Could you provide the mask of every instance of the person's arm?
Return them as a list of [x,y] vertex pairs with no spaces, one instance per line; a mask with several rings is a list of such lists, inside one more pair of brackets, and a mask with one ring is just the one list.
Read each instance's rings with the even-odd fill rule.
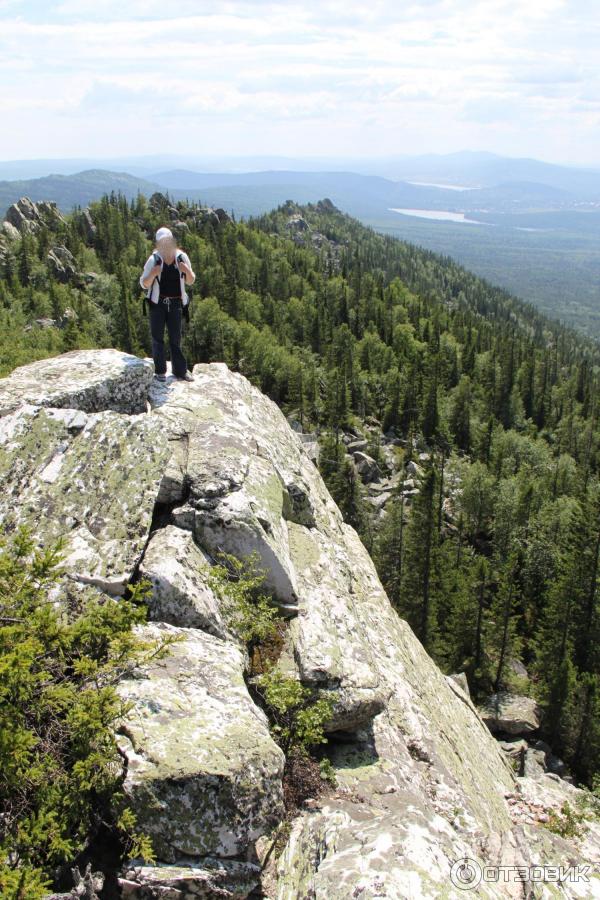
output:
[[153,282],[155,277],[159,277],[161,266],[154,264],[154,255],[152,254],[147,260],[145,264],[144,269],[140,278],[139,283],[143,289],[148,289]]
[[182,258],[179,264],[180,266],[180,270],[184,275],[184,280],[186,285],[193,285],[195,281],[196,276],[191,267],[191,263],[189,258],[186,253],[182,252],[181,255]]

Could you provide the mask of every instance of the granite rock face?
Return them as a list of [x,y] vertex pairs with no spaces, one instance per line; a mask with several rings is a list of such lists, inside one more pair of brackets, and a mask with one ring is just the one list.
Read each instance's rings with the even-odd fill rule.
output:
[[0,419],[0,522],[5,529],[27,524],[41,541],[48,542],[64,537],[65,590],[70,585],[95,585],[111,595],[121,594],[132,575],[145,545],[152,518],[156,495],[167,455],[167,447],[155,422],[144,415],[127,415],[110,411],[88,414],[79,409],[24,405]]
[[[223,364],[194,366],[195,382],[151,382],[152,364],[114,351],[84,351],[22,368],[0,383],[0,520],[10,528],[22,521],[34,524],[41,539],[65,534],[71,584],[115,598],[134,574],[150,580],[149,623],[140,630],[147,640],[176,639],[167,656],[155,659],[119,684],[130,707],[117,732],[126,762],[125,790],[142,826],[153,838],[159,864],[154,868],[132,862],[122,876],[122,892],[135,899],[247,896],[260,887],[271,900],[334,900],[344,898],[464,897],[465,891],[451,881],[453,866],[466,856],[477,864],[522,866],[600,862],[600,835],[590,827],[583,843],[559,837],[544,826],[543,807],[573,796],[557,776],[518,777],[462,685],[441,673],[407,625],[392,609],[368,555],[353,529],[344,523],[304,444],[273,402]],[[296,815],[283,849],[261,855],[282,815],[283,755],[246,686],[248,659],[210,585],[209,570],[220,550],[242,557],[255,552],[267,572],[266,585],[290,622],[278,666],[333,702],[327,751],[338,780],[325,799]],[[482,882],[472,894],[481,897],[525,897],[521,882]],[[545,886],[539,897],[598,896],[597,882]],[[536,802],[542,814],[536,818],[521,811]]]
[[77,350],[17,368],[6,378],[0,380],[0,416],[26,403],[57,408],[69,408],[87,412],[110,410],[127,413],[140,413],[146,411],[146,398],[153,375],[153,363],[116,350]]
[[228,858],[240,856],[270,826],[276,825],[283,813],[282,793],[283,753],[271,740],[266,717],[251,700],[244,681],[245,658],[233,642],[226,642],[197,629],[184,629],[160,623],[140,628],[144,640],[157,641],[166,636],[177,638],[166,657],[149,664],[121,684],[119,690],[125,701],[133,705],[120,731],[120,743],[128,761],[124,790],[145,831],[151,836],[158,858],[172,864],[183,857],[194,858],[209,856]]

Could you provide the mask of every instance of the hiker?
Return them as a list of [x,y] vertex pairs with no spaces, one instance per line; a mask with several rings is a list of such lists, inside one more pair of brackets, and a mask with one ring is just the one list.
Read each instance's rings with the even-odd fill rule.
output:
[[161,226],[155,234],[156,248],[146,261],[140,280],[140,285],[146,290],[150,311],[150,327],[152,339],[152,353],[155,369],[155,377],[160,381],[165,381],[167,367],[164,340],[165,323],[168,331],[171,361],[173,375],[180,380],[193,381],[195,377],[188,371],[186,360],[181,349],[182,317],[187,316],[189,300],[185,287],[194,283],[195,277],[188,255],[177,247],[176,241],[170,229]]

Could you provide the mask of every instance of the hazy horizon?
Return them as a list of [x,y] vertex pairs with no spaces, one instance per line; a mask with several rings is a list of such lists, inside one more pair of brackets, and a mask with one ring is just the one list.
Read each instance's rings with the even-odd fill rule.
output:
[[[378,168],[396,162],[400,163],[423,158],[444,160],[454,157],[489,157],[516,162],[530,161],[559,167],[600,173],[600,160],[583,163],[539,157],[526,157],[497,154],[492,151],[462,150],[444,154],[428,151],[418,154],[376,155],[356,157],[339,155],[327,157],[314,155],[297,156],[271,155],[231,155],[209,156],[177,154],[124,154],[73,156],[64,155],[0,159],[0,165],[7,166],[14,165],[17,171],[20,165],[38,164],[38,169],[48,174],[65,174],[60,172],[54,173],[48,168],[53,162],[67,164],[72,163],[73,174],[78,171],[76,164],[100,164],[108,169],[132,163],[132,169],[139,174],[145,168],[148,174],[170,167],[199,172],[237,172],[241,173],[284,170],[302,171],[302,166],[306,166],[306,171],[335,171],[359,172],[361,168],[366,167],[364,174],[378,174]],[[14,181],[32,176],[24,174],[15,176]]]
[[142,146],[184,145],[188,155],[218,157],[279,156],[300,159],[375,160],[432,153],[461,152],[465,147],[515,158],[531,158],[562,165],[599,167],[596,148],[600,145],[600,75],[596,61],[600,29],[600,13],[579,0],[533,0],[526,7],[514,0],[421,0],[398,9],[393,2],[317,2],[264,3],[253,0],[211,3],[182,0],[171,15],[155,0],[97,4],[84,0],[43,3],[38,0],[0,0],[0,65],[6,77],[5,108],[12,124],[0,141],[0,156],[5,161],[91,157],[103,159],[143,155]]

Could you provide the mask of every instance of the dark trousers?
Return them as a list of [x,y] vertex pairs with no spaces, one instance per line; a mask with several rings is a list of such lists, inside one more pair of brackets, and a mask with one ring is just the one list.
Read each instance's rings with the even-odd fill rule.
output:
[[168,331],[170,352],[173,376],[183,377],[187,370],[187,363],[181,349],[182,319],[182,304],[180,299],[175,298],[168,300],[162,299],[155,303],[150,301],[148,305],[150,310],[150,327],[152,339],[152,353],[156,374],[166,374],[166,357],[164,339],[165,323]]

